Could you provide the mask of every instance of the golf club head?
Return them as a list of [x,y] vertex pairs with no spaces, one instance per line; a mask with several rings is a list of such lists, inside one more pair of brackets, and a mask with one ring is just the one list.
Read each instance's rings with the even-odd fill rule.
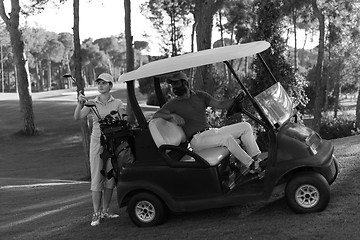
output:
[[75,78],[70,74],[65,74],[61,77],[66,78],[71,78],[71,79],[75,84],[77,87],[79,92],[84,95],[84,91],[79,84]]
[[71,74],[65,74],[61,77],[68,78],[70,78],[68,77],[73,78]]
[[70,74],[64,74],[63,77],[66,78],[71,78],[71,79],[77,86],[77,82],[75,78]]

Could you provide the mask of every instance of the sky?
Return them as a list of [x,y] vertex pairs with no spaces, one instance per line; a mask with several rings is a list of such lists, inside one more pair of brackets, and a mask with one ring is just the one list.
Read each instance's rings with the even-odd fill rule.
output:
[[[118,35],[125,32],[124,15],[124,0],[80,0],[80,37],[82,41],[88,38],[96,39],[104,37],[109,37],[113,35]],[[23,19],[23,21],[34,27],[41,27],[47,30],[58,33],[63,32],[68,32],[73,33],[72,29],[73,25],[73,0],[68,0],[58,8],[50,2],[42,13]],[[135,41],[145,41],[149,42],[149,49],[148,54],[153,55],[161,55],[159,46],[160,38],[156,31],[152,26],[152,23],[141,14],[139,5],[147,0],[131,0],[131,31]],[[190,42],[191,30],[189,26],[189,34],[184,34],[184,51],[190,51]],[[213,35],[213,41],[220,38],[218,31],[214,30]],[[5,6],[10,13],[10,0],[4,0]],[[306,48],[312,48],[310,41],[308,39]],[[150,36],[147,39],[143,36],[145,33]],[[297,46],[303,46],[300,41]],[[293,41],[288,42],[291,46]],[[27,0],[20,0],[21,3]],[[57,0],[52,1],[59,2]]]
[[[113,35],[118,35],[125,32],[124,15],[124,0],[80,0],[80,27],[80,39],[84,40],[90,37],[94,39],[105,37],[109,37]],[[22,20],[31,26],[44,28],[44,29],[58,33],[63,32],[68,32],[73,33],[73,0],[67,0],[64,4],[57,8],[55,4],[49,3],[43,12],[37,15],[32,16]],[[154,54],[159,53],[158,35],[152,26],[151,22],[144,17],[140,12],[140,4],[146,1],[144,0],[133,0],[131,7],[131,28],[134,41],[148,41],[150,48],[149,52]],[[10,0],[4,0],[5,6],[10,6]],[[143,38],[144,33],[149,34],[150,38]]]

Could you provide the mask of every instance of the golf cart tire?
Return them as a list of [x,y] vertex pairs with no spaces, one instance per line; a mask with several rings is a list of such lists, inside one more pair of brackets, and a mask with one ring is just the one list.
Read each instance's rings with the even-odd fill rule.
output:
[[330,198],[330,188],[328,183],[324,177],[320,173],[314,172],[304,172],[296,175],[289,181],[286,187],[285,191],[285,195],[288,206],[296,213],[306,213],[319,212],[324,210],[327,206],[329,202]]
[[153,194],[145,192],[141,192],[143,193],[138,193],[133,196],[130,200],[128,204],[127,211],[129,216],[131,220],[136,226],[141,227],[150,227],[154,226],[159,225],[166,221],[168,216],[168,210],[163,201]]

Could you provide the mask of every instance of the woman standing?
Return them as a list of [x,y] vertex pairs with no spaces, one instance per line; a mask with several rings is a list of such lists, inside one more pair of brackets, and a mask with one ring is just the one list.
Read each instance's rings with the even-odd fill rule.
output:
[[[91,223],[91,226],[98,226],[103,218],[116,218],[120,216],[109,212],[109,208],[115,183],[114,178],[106,179],[100,172],[103,167],[103,161],[100,157],[103,148],[100,143],[100,138],[101,134],[100,127],[98,120],[99,120],[95,113],[88,107],[83,107],[86,101],[95,103],[98,111],[101,118],[103,118],[112,111],[118,111],[121,115],[123,112],[123,104],[120,99],[116,99],[109,93],[113,86],[113,77],[107,73],[101,73],[95,81],[96,82],[99,94],[95,99],[88,100],[84,95],[79,94],[78,99],[78,103],[75,110],[74,115],[75,120],[77,120],[85,117],[89,114],[91,114],[93,119],[93,125],[90,143],[90,160],[91,182],[92,200],[94,212]],[[107,166],[106,171],[108,171],[112,168],[111,161],[107,161]],[[102,208],[100,207],[102,202]]]

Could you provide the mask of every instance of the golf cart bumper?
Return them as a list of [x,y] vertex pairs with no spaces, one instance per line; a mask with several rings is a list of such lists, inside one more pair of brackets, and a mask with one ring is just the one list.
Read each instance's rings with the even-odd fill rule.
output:
[[[315,171],[323,175],[329,184],[333,183],[337,176],[338,172],[338,163],[336,158],[334,155],[334,147],[331,142],[326,140],[322,140],[321,144],[318,146],[316,154],[311,154],[305,151],[292,151],[298,153],[297,155],[304,154],[301,156],[296,158],[296,154],[286,156],[284,155],[278,155],[278,160],[277,167],[271,172],[272,178],[276,180],[273,182],[279,182],[282,177],[291,175],[300,171],[305,170],[310,170]],[[297,147],[303,147],[304,150],[306,150],[306,144],[298,144]]]
[[313,168],[316,172],[318,172],[325,177],[325,178],[329,184],[333,183],[337,176],[338,172],[338,163],[336,158],[334,154],[334,147],[331,142],[326,140],[322,140],[322,143],[317,150],[317,154],[313,156],[306,160],[304,160],[308,163],[303,166],[308,166]]
[[334,182],[338,174],[338,161],[333,152],[330,158],[330,164],[328,165],[317,169],[317,171],[323,175],[325,177],[329,184],[330,185]]
[[316,172],[318,172],[323,175],[329,184],[329,185],[333,183],[337,176],[338,172],[338,163],[336,158],[334,154],[334,147],[331,142],[332,141],[324,140],[323,138],[322,142],[317,149],[317,154],[313,155],[309,160],[310,160],[308,166],[313,167]]

